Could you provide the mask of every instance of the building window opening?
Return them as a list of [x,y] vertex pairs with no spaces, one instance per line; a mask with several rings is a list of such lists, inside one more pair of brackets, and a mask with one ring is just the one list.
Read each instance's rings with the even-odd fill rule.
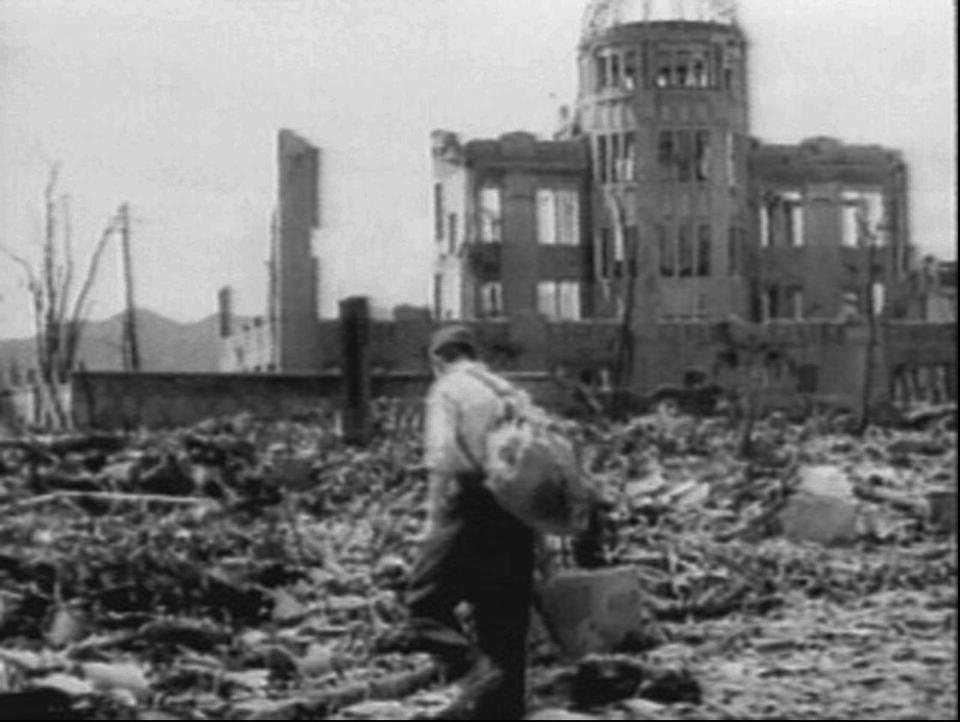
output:
[[624,87],[629,90],[634,90],[637,86],[637,55],[635,51],[629,51],[625,54],[623,71],[624,79]]
[[665,177],[672,177],[673,173],[674,152],[673,135],[672,131],[661,131],[659,134],[658,147],[658,163],[662,172]]
[[760,216],[760,247],[771,247],[775,245],[775,240],[773,218],[778,202],[775,196],[770,196],[763,199],[759,210]]
[[580,292],[579,283],[574,281],[540,281],[537,286],[537,307],[539,312],[552,321],[564,320],[580,320],[581,316],[580,305]]
[[728,186],[732,188],[736,185],[735,142],[734,134],[728,131],[726,135],[726,170]]
[[607,172],[607,141],[606,136],[601,135],[597,137],[596,159],[597,175],[599,182],[606,183],[608,179]]
[[626,272],[629,278],[637,278],[638,274],[639,233],[637,225],[631,225],[626,227],[625,232],[626,262]]
[[502,296],[502,284],[500,281],[483,283],[480,288],[480,315],[487,318],[494,317],[499,317],[503,315]]
[[724,53],[724,47],[720,44],[716,44],[714,47],[713,70],[713,82],[714,86],[719,86],[725,62]]
[[[790,247],[798,247],[803,245],[803,204],[802,195],[796,191],[787,191],[777,196],[774,211],[778,211],[782,219],[773,230],[783,230],[783,245]],[[770,245],[774,245],[773,240]]]
[[443,242],[444,232],[444,218],[443,187],[441,183],[434,183],[434,210],[435,232],[435,240],[439,243]]
[[697,130],[695,137],[695,166],[696,180],[701,181],[706,181],[709,177],[710,155],[710,132],[706,130]]
[[872,295],[873,313],[876,317],[882,315],[885,305],[885,287],[883,283],[879,282],[872,283]]
[[709,86],[709,81],[707,73],[707,65],[702,57],[697,57],[693,63],[693,83],[695,87],[705,88]]
[[442,317],[443,281],[443,277],[439,274],[435,274],[434,277],[433,299],[434,311],[434,318],[438,319]]
[[609,57],[609,85],[615,88],[621,86],[620,63],[620,58],[619,54],[614,54]]
[[542,245],[554,245],[557,241],[556,216],[556,205],[554,191],[547,189],[539,189],[536,194],[537,218],[537,231],[538,243]]
[[676,258],[672,235],[668,231],[667,227],[662,224],[658,224],[656,229],[658,241],[659,258],[661,275],[667,277],[674,277],[676,270]]
[[854,316],[860,314],[860,296],[858,292],[854,291],[846,291],[843,295],[843,309],[845,314],[849,316]]
[[681,130],[676,132],[676,152],[677,178],[679,182],[683,183],[690,182],[691,178],[692,164],[691,132],[686,130]]
[[596,79],[597,89],[602,90],[607,86],[607,65],[608,61],[606,55],[599,55],[596,59]]
[[600,233],[600,276],[603,278],[610,278],[612,269],[613,242],[611,228],[603,227]]
[[634,132],[626,132],[623,137],[623,153],[621,175],[622,179],[629,182],[634,181],[636,176],[635,172],[636,162],[636,136]]
[[795,320],[802,320],[804,317],[804,296],[802,288],[798,287],[788,287],[786,294],[786,300],[787,310],[791,318]]
[[697,267],[697,275],[703,277],[711,276],[711,257],[712,251],[711,232],[711,228],[709,224],[700,224],[698,228]]
[[498,187],[488,186],[482,188],[480,196],[480,241],[488,243],[496,243],[501,241],[501,228],[502,224],[500,191]]
[[693,244],[690,235],[690,226],[686,223],[682,222],[678,228],[678,239],[679,277],[688,277],[693,274],[694,256]]
[[669,53],[659,52],[656,56],[656,65],[657,69],[655,83],[657,88],[665,88],[671,86],[671,58]]
[[741,272],[742,256],[742,233],[740,228],[732,225],[728,230],[728,276],[738,276]]
[[691,87],[693,84],[693,78],[691,64],[691,54],[688,52],[678,52],[675,70],[675,79],[677,87]]
[[609,136],[610,168],[609,178],[613,183],[622,180],[619,173],[620,168],[621,146],[619,134],[613,134]]
[[780,310],[779,307],[779,295],[777,286],[770,286],[765,289],[761,297],[762,307],[762,317],[763,321],[768,321],[771,319],[779,317]]
[[449,244],[448,248],[450,253],[455,253],[457,249],[458,238],[457,219],[457,213],[450,213],[448,216],[448,236]]

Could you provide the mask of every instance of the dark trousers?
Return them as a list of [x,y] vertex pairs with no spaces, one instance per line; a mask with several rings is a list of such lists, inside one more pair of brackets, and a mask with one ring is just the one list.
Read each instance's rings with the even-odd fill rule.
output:
[[534,564],[534,533],[498,505],[489,491],[473,482],[452,499],[441,522],[424,542],[412,574],[407,602],[412,618],[411,626],[449,660],[465,656],[472,647],[463,635],[454,613],[455,606],[464,601],[472,605],[478,647],[503,673],[503,682],[481,696],[476,707],[475,719],[514,720],[523,718],[525,708],[526,644],[532,598],[532,580]]

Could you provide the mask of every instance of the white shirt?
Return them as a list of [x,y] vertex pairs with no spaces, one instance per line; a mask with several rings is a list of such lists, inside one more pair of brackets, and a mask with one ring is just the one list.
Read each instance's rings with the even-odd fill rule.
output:
[[[430,389],[426,402],[424,450],[424,465],[434,476],[430,491],[430,513],[433,520],[444,503],[456,490],[455,478],[457,474],[482,471],[485,459],[487,434],[505,415],[507,400],[489,385],[496,387],[515,404],[530,404],[526,393],[489,371],[483,363],[467,360],[459,360],[446,367]],[[488,383],[478,379],[481,374]]]

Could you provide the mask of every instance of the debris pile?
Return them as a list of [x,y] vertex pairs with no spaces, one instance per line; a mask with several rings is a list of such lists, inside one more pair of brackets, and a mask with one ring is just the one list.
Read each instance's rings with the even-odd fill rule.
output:
[[[449,690],[428,657],[373,654],[372,639],[405,619],[400,596],[425,519],[425,484],[417,429],[387,403],[373,442],[362,451],[342,445],[329,418],[267,423],[243,416],[168,432],[0,439],[0,714],[18,718],[165,719],[424,719],[444,704]],[[870,430],[860,439],[813,423],[799,426],[774,417],[756,426],[750,459],[738,458],[737,431],[722,420],[652,414],[627,424],[583,423],[570,427],[584,448],[584,463],[610,502],[605,563],[631,577],[645,634],[603,639],[574,657],[565,654],[553,619],[533,624],[531,719],[805,718],[924,715],[929,719],[956,718],[956,438],[954,410],[952,429],[939,411],[924,429]],[[551,539],[556,570],[571,565],[566,545]]]

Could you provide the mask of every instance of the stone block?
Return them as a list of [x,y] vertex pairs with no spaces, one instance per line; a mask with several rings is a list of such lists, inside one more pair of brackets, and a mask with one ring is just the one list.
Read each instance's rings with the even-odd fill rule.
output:
[[936,490],[928,492],[926,496],[929,507],[929,521],[932,526],[937,529],[954,533],[957,533],[957,488]]
[[797,488],[801,491],[812,495],[848,499],[854,498],[853,486],[844,471],[838,467],[833,465],[824,464],[804,466],[798,470],[799,483]]
[[784,536],[794,542],[811,541],[826,546],[835,546],[849,544],[855,541],[857,537],[858,508],[855,501],[840,496],[815,494],[802,490],[792,496],[780,516]]
[[541,601],[546,623],[559,642],[565,655],[574,658],[590,653],[600,653],[613,651],[626,642],[647,636],[654,628],[654,620],[644,604],[644,593],[637,572],[629,566],[595,570],[565,570],[557,574],[540,589]]

